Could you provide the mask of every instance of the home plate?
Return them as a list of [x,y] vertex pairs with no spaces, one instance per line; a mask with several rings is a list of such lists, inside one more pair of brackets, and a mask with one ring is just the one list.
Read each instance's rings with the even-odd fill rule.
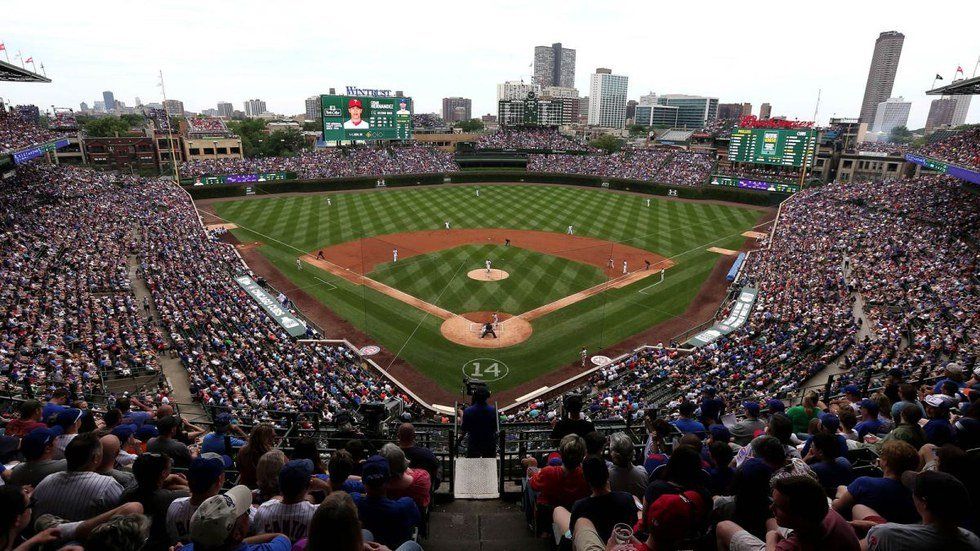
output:
[[768,236],[768,234],[760,232],[754,231],[746,231],[741,234],[741,236],[759,239],[764,238]]
[[710,252],[718,253],[723,255],[734,256],[738,254],[738,251],[716,247],[709,247],[707,250]]

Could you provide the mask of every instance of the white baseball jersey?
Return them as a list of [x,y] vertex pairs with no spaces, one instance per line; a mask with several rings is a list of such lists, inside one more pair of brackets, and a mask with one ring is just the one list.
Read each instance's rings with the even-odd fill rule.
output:
[[366,129],[370,128],[370,124],[362,119],[355,122],[352,118],[343,124],[344,129]]
[[191,504],[190,497],[183,497],[175,500],[171,503],[167,511],[166,522],[168,536],[170,544],[181,542],[185,543],[190,541],[189,537],[190,521],[197,507]]
[[307,536],[308,528],[317,506],[305,500],[297,503],[287,505],[276,499],[272,499],[259,506],[251,525],[253,533],[257,534],[266,533],[281,533],[287,536],[294,542]]
[[487,271],[491,269],[491,262],[488,258],[485,263]]
[[91,472],[82,472],[74,471],[54,473],[43,479],[34,490],[33,497],[36,501],[34,511],[37,516],[49,513],[68,521],[78,521],[85,520],[100,514],[118,505],[124,488],[112,477]]

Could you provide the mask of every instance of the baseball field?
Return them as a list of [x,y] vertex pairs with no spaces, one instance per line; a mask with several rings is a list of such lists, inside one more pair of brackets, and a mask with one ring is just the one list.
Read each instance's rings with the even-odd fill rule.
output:
[[[746,207],[665,199],[603,190],[541,185],[481,185],[261,197],[214,202],[206,208],[224,222],[235,225],[232,232],[242,246],[256,249],[293,286],[285,291],[302,291],[370,337],[387,352],[387,363],[403,362],[446,391],[458,391],[464,373],[490,381],[494,391],[537,386],[528,382],[577,360],[584,346],[590,356],[662,322],[682,316],[716,265],[733,261],[729,254],[746,246],[745,232],[754,228],[765,211]],[[496,313],[495,338],[483,331]]]

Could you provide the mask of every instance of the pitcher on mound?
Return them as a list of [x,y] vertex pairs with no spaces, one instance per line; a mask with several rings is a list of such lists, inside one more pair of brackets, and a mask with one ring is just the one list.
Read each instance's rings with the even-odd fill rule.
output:
[[491,269],[492,263],[490,259],[487,259],[485,262],[486,269],[486,273],[488,277],[492,274],[492,270]]

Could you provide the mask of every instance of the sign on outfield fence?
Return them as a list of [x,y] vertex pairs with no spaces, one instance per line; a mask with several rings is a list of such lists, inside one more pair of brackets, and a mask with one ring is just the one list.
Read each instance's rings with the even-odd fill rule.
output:
[[742,288],[739,296],[733,304],[727,318],[689,339],[686,344],[696,347],[701,347],[709,344],[722,337],[740,328],[746,323],[754,305],[758,293],[755,288],[746,286]]
[[246,275],[242,275],[234,278],[237,283],[265,310],[267,314],[283,327],[291,336],[296,337],[304,336],[306,333],[306,326],[296,317],[285,308],[273,297],[258,285],[253,279]]

